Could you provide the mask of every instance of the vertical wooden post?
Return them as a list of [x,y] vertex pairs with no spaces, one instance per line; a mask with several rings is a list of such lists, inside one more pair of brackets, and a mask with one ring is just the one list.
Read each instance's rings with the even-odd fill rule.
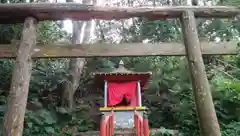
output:
[[106,115],[103,114],[101,118],[100,131],[100,136],[106,136],[107,135],[106,130],[107,132],[106,123]]
[[108,103],[108,81],[104,81],[104,107],[107,107]]
[[142,98],[141,95],[142,97],[141,93],[141,89],[140,82],[142,81],[138,81],[137,83],[137,87],[138,101],[138,106],[141,107],[142,107]]
[[209,84],[206,73],[200,48],[200,43],[198,38],[198,34],[197,30],[196,25],[194,14],[191,10],[186,10],[182,15],[180,19],[181,20],[184,37],[184,42],[186,47],[187,57],[189,63],[190,73],[191,71],[192,84],[198,116],[201,133],[201,136],[219,136],[221,135],[219,126],[215,111],[211,93]]
[[24,117],[29,89],[29,84],[31,73],[32,65],[31,54],[30,54],[32,49],[36,44],[36,37],[37,21],[33,18],[29,17],[25,19],[23,31],[22,34],[22,38],[17,52],[17,56],[13,67],[13,71],[11,85],[10,91],[8,99],[7,112],[6,110],[4,121],[4,130],[3,135],[6,136],[22,136],[23,129]]

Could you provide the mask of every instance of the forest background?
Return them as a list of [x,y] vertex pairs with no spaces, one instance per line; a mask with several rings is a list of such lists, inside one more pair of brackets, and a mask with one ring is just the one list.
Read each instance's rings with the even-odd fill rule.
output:
[[[184,136],[195,136],[199,135],[199,130],[192,90],[189,73],[186,57],[157,57],[126,57],[75,59],[44,59],[34,60],[27,107],[24,125],[24,135],[41,136],[47,136],[50,134],[58,134],[70,135],[71,128],[76,127],[80,131],[94,130],[98,129],[99,124],[98,111],[98,104],[102,105],[103,101],[103,94],[101,90],[94,88],[93,81],[89,73],[98,71],[109,72],[113,70],[117,67],[119,60],[123,60],[127,68],[134,71],[152,71],[153,75],[149,83],[149,87],[144,93],[144,100],[143,104],[148,107],[150,112],[149,121],[151,128],[161,128],[161,135],[169,135],[173,130],[177,130]],[[102,21],[97,20],[76,22],[79,29],[78,34],[80,43],[118,43],[141,42],[155,43],[166,42],[183,42],[181,27],[179,20],[170,20],[148,21],[143,18],[133,18],[133,19],[114,21]],[[240,136],[240,64],[239,55],[235,56],[204,56],[204,60],[211,89],[215,107],[223,136]],[[197,24],[200,41],[222,42],[227,41],[239,41],[240,31],[240,21],[233,19],[197,19]],[[58,21],[56,22],[47,21],[39,23],[38,42],[43,44],[52,43],[70,43],[72,39],[72,34],[77,33],[69,29],[69,22]],[[4,115],[11,79],[13,60],[8,60],[0,59],[0,128],[2,128]],[[99,2],[96,0],[91,2],[96,5],[109,4],[113,6],[142,6],[185,5],[189,2],[185,0],[117,0],[109,2]],[[16,40],[20,40],[21,36],[22,24],[17,24],[13,25],[0,25],[0,44],[7,44]],[[77,63],[83,65],[76,65],[80,69],[77,79],[76,89],[72,91],[63,86],[71,74],[72,66]],[[240,0],[221,0],[219,1],[201,1],[200,5],[231,5],[236,6],[240,5]],[[1,3],[19,3],[32,2],[34,1],[16,0],[1,0]],[[40,1],[33,2],[60,2],[58,1]],[[90,1],[83,0],[82,3],[87,3]]]

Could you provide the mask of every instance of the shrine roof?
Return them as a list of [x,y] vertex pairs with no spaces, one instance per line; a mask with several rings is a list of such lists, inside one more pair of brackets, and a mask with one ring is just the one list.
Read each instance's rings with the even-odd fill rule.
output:
[[111,76],[111,75],[115,76],[113,75],[125,76],[130,75],[128,76],[135,75],[152,75],[152,72],[137,72],[131,71],[125,68],[124,65],[123,61],[121,60],[119,63],[119,67],[111,72],[94,72],[93,74],[94,76],[99,75],[97,76],[102,75]]
[[119,67],[111,72],[97,72],[93,73],[94,79],[96,84],[100,87],[102,87],[104,85],[104,81],[115,82],[127,82],[136,81],[140,81],[140,84],[142,88],[146,88],[146,86],[150,77],[152,74],[152,72],[134,72],[129,70],[124,67],[124,65],[123,61],[120,61],[119,66]]

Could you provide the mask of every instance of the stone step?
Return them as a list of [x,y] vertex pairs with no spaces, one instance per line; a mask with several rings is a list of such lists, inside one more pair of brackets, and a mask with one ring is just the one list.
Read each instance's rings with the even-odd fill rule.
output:
[[[134,129],[128,129],[124,128],[126,129],[121,130],[123,129],[116,129],[115,132],[114,136],[136,136]],[[99,131],[89,131],[85,132],[77,132],[76,134],[76,132],[71,135],[74,136],[99,136]],[[154,128],[153,128],[149,131],[151,131],[151,134],[156,134],[161,131],[159,130],[161,129]],[[179,134],[180,134],[178,130],[173,130],[174,132],[175,133],[171,136],[179,136]]]
[[[114,132],[113,136],[136,136],[135,129],[130,129],[126,128],[128,129],[115,129]],[[99,131],[89,131],[85,132],[81,132],[73,134],[72,136],[97,136],[101,135],[99,133]]]
[[132,129],[127,128],[123,129],[116,129],[114,132],[114,136],[136,136],[136,132],[135,129]]

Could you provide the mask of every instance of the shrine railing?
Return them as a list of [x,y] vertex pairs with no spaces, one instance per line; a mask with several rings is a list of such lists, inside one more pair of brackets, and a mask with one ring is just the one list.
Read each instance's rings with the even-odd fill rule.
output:
[[137,111],[134,111],[134,124],[136,131],[136,136],[143,136],[143,121],[142,117],[137,114]]
[[114,113],[115,112],[111,111],[110,115],[106,116],[102,118],[100,132],[100,136],[112,136],[114,132]]
[[150,135],[149,132],[148,120],[144,112],[142,115],[143,116],[138,115],[137,111],[134,111],[134,123],[136,131],[136,136],[148,136]]

